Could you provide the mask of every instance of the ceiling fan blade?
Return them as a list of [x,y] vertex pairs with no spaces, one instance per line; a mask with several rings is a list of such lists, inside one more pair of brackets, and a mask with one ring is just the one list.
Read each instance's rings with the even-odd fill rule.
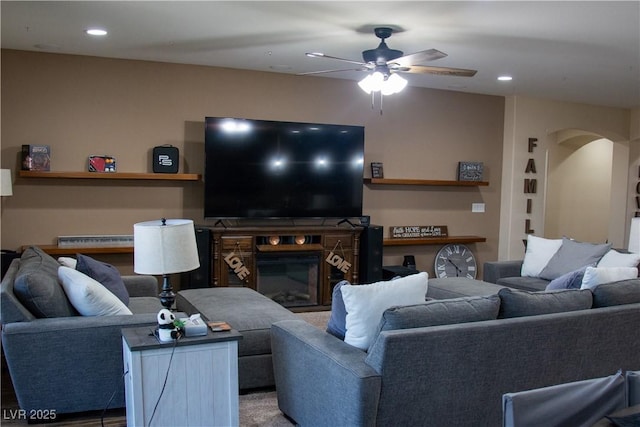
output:
[[369,70],[365,67],[360,67],[362,68],[341,69],[336,69],[317,71],[299,73],[296,75],[311,75],[336,72],[358,71],[367,71]]
[[364,65],[363,61],[358,61],[347,59],[337,57],[328,55],[321,53],[315,52],[311,52],[313,53],[306,53],[306,56],[314,58],[324,58],[336,60],[351,63],[360,65]]
[[419,65],[414,65],[407,69],[401,69],[397,71],[403,72],[425,74],[429,74],[451,76],[470,77],[474,76],[477,72],[477,70],[464,69],[444,67],[423,66]]
[[393,64],[397,64],[402,67],[407,67],[424,62],[431,61],[443,58],[447,56],[447,54],[443,52],[439,51],[435,49],[430,49],[418,52],[417,52],[403,56],[388,62],[389,65]]

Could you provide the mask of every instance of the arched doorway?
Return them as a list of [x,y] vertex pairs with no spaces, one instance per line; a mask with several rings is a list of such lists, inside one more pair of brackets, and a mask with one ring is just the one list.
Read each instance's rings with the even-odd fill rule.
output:
[[620,195],[616,188],[619,183],[616,171],[617,156],[615,143],[599,135],[579,130],[563,130],[556,133],[556,143],[549,147],[547,169],[544,232],[545,237],[558,238],[565,236],[588,242],[602,242],[611,241],[612,225],[612,206],[617,203]]

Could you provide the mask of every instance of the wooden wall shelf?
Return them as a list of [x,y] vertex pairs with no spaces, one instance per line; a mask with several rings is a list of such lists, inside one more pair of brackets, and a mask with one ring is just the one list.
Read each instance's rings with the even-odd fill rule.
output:
[[462,243],[460,244],[473,243],[486,242],[486,238],[478,236],[450,236],[448,237],[418,238],[387,238],[383,240],[383,246],[400,246],[423,245],[439,245],[453,243]]
[[22,251],[31,246],[36,246],[42,249],[46,253],[50,255],[55,255],[59,256],[64,255],[74,255],[78,253],[87,254],[133,254],[134,250],[133,246],[121,247],[71,247],[73,248],[65,247],[59,247],[56,245],[26,245],[22,247]]
[[433,180],[411,179],[399,179],[377,178],[364,178],[364,184],[381,185],[399,185],[422,186],[445,186],[468,187],[488,186],[490,182],[484,181],[469,181],[447,180]]
[[18,176],[25,178],[38,178],[61,179],[92,179],[115,180],[149,180],[172,181],[197,181],[201,179],[201,175],[197,174],[186,174],[182,173],[176,174],[150,173],[116,172],[60,172],[52,171],[48,172],[42,171],[26,171],[20,170]]

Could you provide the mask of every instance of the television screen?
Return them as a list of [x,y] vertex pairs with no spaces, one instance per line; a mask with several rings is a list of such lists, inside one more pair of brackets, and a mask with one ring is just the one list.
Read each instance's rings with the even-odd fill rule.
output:
[[364,127],[359,126],[286,122],[229,118],[206,117],[205,122],[205,196],[204,217],[209,218],[349,218],[362,216],[364,140]]

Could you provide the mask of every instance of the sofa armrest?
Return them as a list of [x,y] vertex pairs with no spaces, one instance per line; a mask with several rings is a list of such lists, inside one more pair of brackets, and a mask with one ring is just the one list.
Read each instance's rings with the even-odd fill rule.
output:
[[274,323],[271,330],[272,353],[278,403],[280,410],[301,425],[351,425],[368,426],[375,425],[376,416],[381,386],[381,376],[365,362],[366,353],[317,328],[302,320],[287,320]]
[[483,281],[493,283],[497,283],[498,279],[509,277],[520,277],[522,268],[523,260],[511,260],[507,261],[485,262],[483,268]]
[[124,407],[123,366],[121,328],[149,325],[150,333],[157,321],[155,313],[136,315],[50,318],[4,324],[2,331],[2,346],[20,408],[27,410],[47,408],[60,413],[84,411],[104,407],[112,393],[117,392],[111,407]]
[[159,292],[158,282],[155,276],[147,275],[131,275],[127,276],[121,276],[126,287],[130,297],[134,297],[157,296]]

